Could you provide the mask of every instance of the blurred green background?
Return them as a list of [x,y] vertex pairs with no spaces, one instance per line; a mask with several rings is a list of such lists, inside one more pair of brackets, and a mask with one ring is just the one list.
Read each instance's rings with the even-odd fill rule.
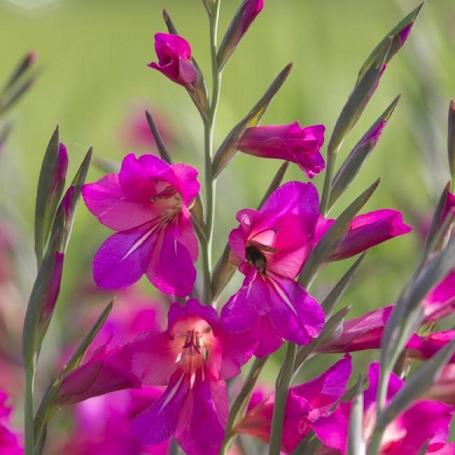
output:
[[[165,30],[160,11],[165,7],[170,13],[180,33],[191,42],[194,56],[209,75],[207,22],[201,0],[104,0],[68,0],[64,1],[2,0],[0,4],[1,77],[5,79],[22,54],[33,49],[42,73],[35,86],[8,116],[16,126],[0,160],[1,218],[14,222],[21,237],[21,256],[18,262],[25,297],[30,288],[35,271],[32,246],[34,198],[40,164],[47,142],[56,124],[60,124],[61,138],[69,149],[71,176],[89,147],[93,144],[96,156],[119,161],[128,151],[147,152],[146,148],[135,150],[124,138],[124,124],[134,110],[149,106],[167,116],[169,130],[175,138],[172,152],[176,158],[202,168],[203,143],[201,121],[185,91],[145,65],[154,59],[153,34]],[[450,96],[455,96],[455,2],[451,0],[429,0],[423,9],[407,44],[388,67],[376,95],[343,147],[342,157],[398,93],[402,98],[375,151],[350,189],[335,208],[335,214],[379,176],[384,177],[381,186],[369,203],[368,209],[385,207],[400,208],[415,229],[413,234],[392,241],[369,252],[353,286],[341,303],[353,305],[353,315],[394,301],[413,269],[421,249],[420,226],[430,217],[435,200],[449,177],[446,162],[446,113]],[[215,143],[220,143],[231,128],[252,106],[286,63],[293,62],[294,68],[287,82],[272,103],[262,123],[287,123],[299,119],[302,124],[325,123],[329,133],[354,83],[358,69],[373,47],[401,18],[419,3],[413,0],[266,0],[265,8],[243,40],[225,70]],[[257,204],[280,163],[238,154],[218,181],[215,258],[223,248],[228,233],[235,225],[235,213],[240,208]],[[109,232],[94,221],[80,204],[65,267],[62,306],[72,300],[73,290],[90,278],[90,262],[96,247]],[[328,267],[311,290],[321,299],[349,265],[346,261]],[[223,0],[220,31],[223,31],[240,1]],[[306,179],[294,165],[286,178]],[[100,172],[93,166],[88,180],[99,178]],[[234,290],[241,280],[238,276],[230,288]],[[313,180],[321,188],[322,174]],[[153,293],[145,283],[143,288]]]

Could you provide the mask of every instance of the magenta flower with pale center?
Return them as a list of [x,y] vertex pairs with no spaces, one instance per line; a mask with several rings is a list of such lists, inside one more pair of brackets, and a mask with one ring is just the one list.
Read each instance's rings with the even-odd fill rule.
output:
[[[173,435],[185,452],[190,455],[216,454],[223,438],[228,409],[228,399],[225,381],[239,374],[241,366],[249,360],[255,347],[255,339],[247,334],[232,334],[222,325],[215,310],[211,307],[203,306],[196,300],[189,300],[183,307],[176,303],[171,306],[168,316],[168,328],[162,332],[146,332],[130,343],[99,355],[68,375],[63,381],[60,393],[65,402],[80,401],[121,388],[137,387],[141,384],[152,386],[166,386],[165,390],[150,407],[133,419],[133,434],[141,443],[152,446],[161,443]],[[93,371],[104,371],[110,374],[98,375],[96,382],[92,383]],[[128,374],[132,379],[130,386],[125,379]],[[70,395],[76,388],[78,393]],[[88,388],[82,390],[84,383]],[[116,386],[123,382],[122,387]]]
[[[309,382],[290,388],[287,400],[283,427],[282,450],[286,453],[290,453],[296,448],[300,441],[313,431],[319,439],[334,448],[340,447],[339,442],[344,440],[337,437],[326,424],[326,418],[334,412],[334,407],[346,392],[349,378],[351,373],[351,357],[346,356],[320,375]],[[250,435],[268,443],[270,438],[275,397],[273,393],[261,401],[250,405],[247,412],[234,429],[236,433]]]
[[163,33],[157,33],[155,36],[155,49],[158,59],[158,63],[152,62],[148,66],[157,70],[176,83],[184,86],[188,86],[194,84],[198,78],[198,72],[191,59],[191,46],[184,38],[178,35]]
[[[444,453],[439,451],[448,446],[448,438],[453,408],[446,404],[429,400],[420,400],[411,405],[386,427],[379,452],[380,455],[391,455],[418,454],[424,444],[428,444],[426,454]],[[374,362],[369,366],[368,374],[369,386],[363,393],[364,405],[363,434],[366,440],[370,438],[375,424],[377,391],[380,367],[378,362]],[[332,438],[337,438],[342,442],[341,449],[325,451],[324,454],[347,453],[347,442],[350,408],[350,403],[342,403],[337,410],[326,418],[326,426],[331,429]],[[392,372],[389,378],[387,401],[392,399],[405,383]]]
[[324,313],[318,302],[305,291],[295,280],[311,249],[315,226],[319,216],[319,203],[317,191],[313,185],[296,182],[290,182],[283,185],[273,192],[260,210],[245,209],[238,212],[237,217],[240,225],[230,233],[229,240],[232,259],[239,267],[245,278],[240,290],[230,298],[222,310],[222,320],[231,330],[239,332],[250,331],[255,334],[258,344],[255,354],[259,356],[267,355],[276,350],[282,343],[284,339],[301,345],[306,344],[319,335],[324,323]]
[[93,266],[94,280],[99,287],[110,289],[124,288],[134,284],[144,273],[158,289],[167,294],[182,296],[188,295],[192,290],[196,275],[194,266],[198,253],[198,243],[193,229],[189,207],[199,192],[199,184],[197,180],[197,170],[185,164],[169,164],[154,155],[144,155],[139,158],[130,153],[124,159],[119,173],[106,176],[94,183],[84,185],[82,192],[86,205],[102,224],[118,232],[106,240],[95,255]]
[[325,168],[325,163],[320,151],[324,141],[324,135],[325,129],[324,125],[315,125],[302,128],[297,121],[288,125],[276,125],[260,126],[248,128],[238,141],[237,148],[241,151],[245,153],[265,158],[274,158],[289,161],[297,164],[306,174],[311,179]]

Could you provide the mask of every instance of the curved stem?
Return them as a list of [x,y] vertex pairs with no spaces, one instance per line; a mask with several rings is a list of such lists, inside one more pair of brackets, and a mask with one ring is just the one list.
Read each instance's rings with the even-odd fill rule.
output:
[[286,406],[289,388],[293,374],[296,354],[296,345],[292,343],[288,343],[284,362],[277,379],[276,383],[275,400],[271,432],[271,438],[270,442],[269,455],[279,455],[280,451]]
[[213,86],[208,117],[204,122],[205,165],[206,208],[205,234],[206,240],[206,246],[203,250],[204,282],[204,303],[211,305],[212,303],[211,281],[212,263],[212,243],[214,222],[215,200],[215,193],[216,189],[212,171],[213,141],[213,134],[214,126],[218,105],[221,86],[222,75],[217,63],[217,43],[218,27],[220,7],[220,0],[216,0],[214,7],[213,14],[209,16],[210,42],[210,46],[212,69],[212,82]]

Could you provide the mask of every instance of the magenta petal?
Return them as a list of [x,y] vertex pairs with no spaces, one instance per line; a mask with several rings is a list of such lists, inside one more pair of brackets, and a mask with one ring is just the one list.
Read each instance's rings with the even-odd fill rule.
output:
[[117,174],[111,174],[106,176],[94,183],[84,185],[82,189],[82,194],[86,205],[93,215],[95,215],[102,224],[112,229],[119,231],[126,230],[144,224],[153,217],[153,213],[150,209],[150,203],[146,202],[135,202],[127,200],[123,197]]
[[270,305],[269,316],[271,324],[282,337],[289,341],[302,345],[307,344],[319,335],[323,327],[325,318],[323,310],[316,300],[308,294],[299,284],[292,280],[275,276],[268,279],[270,294]]
[[177,426],[175,436],[177,440],[187,455],[217,455],[224,436],[224,426],[227,420],[228,406],[227,390],[224,382],[213,382],[208,379],[200,383],[196,382],[190,394],[184,404],[181,410],[181,414]]
[[[171,350],[171,338],[167,332],[153,332],[151,333],[146,333],[122,348],[128,355],[131,359],[131,363],[127,366],[144,384],[156,386],[162,386],[167,384],[176,368],[175,360],[177,355]],[[152,367],[159,364],[159,368]]]
[[143,155],[138,158],[132,153],[124,157],[119,175],[119,182],[123,196],[129,200],[137,202],[150,203],[151,198],[161,191],[157,188],[157,184],[161,181],[169,182],[174,175],[169,164],[154,155]]
[[293,390],[296,395],[304,397],[309,403],[312,408],[322,408],[333,404],[340,399],[346,393],[348,383],[351,373],[352,368],[350,356],[346,356],[333,365],[326,371],[312,380],[301,385],[294,387]]
[[134,436],[142,443],[152,445],[157,444],[169,438],[176,430],[178,420],[181,414],[182,407],[189,393],[189,386],[181,372],[177,372],[173,377],[164,393],[150,408],[138,415],[133,419],[132,430]]
[[144,228],[121,232],[116,234],[107,239],[100,247],[95,256],[93,263],[93,276],[97,285],[102,288],[111,289],[125,288],[135,283],[143,274],[146,270],[150,261],[154,239],[155,236],[152,230]]
[[336,250],[330,257],[329,260],[338,260],[347,258],[357,254],[380,243],[401,235],[408,233],[412,230],[410,226],[404,223],[400,212],[388,209],[382,209],[363,214],[355,217],[351,223],[348,233]]
[[[380,370],[380,366],[379,362],[374,362],[370,364],[368,371],[368,387],[364,393],[364,407],[366,411],[372,404],[376,403],[377,391],[378,387]],[[389,375],[389,380],[387,394],[387,400],[391,399],[401,388],[404,382],[393,373]]]
[[374,310],[350,320],[344,321],[341,327],[341,331],[317,349],[321,352],[350,352],[359,351],[367,349],[376,349],[380,348],[382,338],[385,327],[393,309],[392,305]]
[[191,166],[181,163],[171,165],[172,169],[176,176],[178,181],[178,188],[186,204],[189,205],[199,193],[200,189],[200,185],[197,179],[198,175],[198,171]]
[[453,270],[427,295],[424,301],[425,322],[435,321],[451,314],[455,308],[455,270]]
[[344,454],[347,448],[347,439],[349,424],[349,406],[342,404],[333,412],[325,416],[320,417],[311,423],[311,427],[320,441],[327,447],[340,452]]
[[149,279],[154,285],[163,292],[172,295],[185,296],[191,293],[196,276],[196,271],[193,264],[193,260],[186,246],[181,242],[179,229],[176,223],[169,223],[160,233],[157,240],[146,272]]
[[[245,279],[241,288],[237,293],[232,296],[222,309],[221,318],[226,327],[233,332],[240,332],[252,329],[254,325],[261,313],[260,309],[257,305],[268,302],[268,291],[262,280],[258,278],[256,272],[252,271]],[[261,310],[263,314],[266,309]]]
[[101,395],[118,390],[129,388],[135,388],[140,387],[140,382],[138,377],[129,371],[128,359],[122,359],[122,353],[117,353],[110,358],[101,358],[92,360],[69,373],[63,380],[59,390],[59,402],[63,404],[70,404],[85,400],[89,398]]
[[281,335],[277,333],[275,329],[272,325],[268,316],[261,316],[258,320],[255,326],[254,331],[257,341],[257,346],[254,353],[256,357],[262,357],[267,356],[279,349],[283,343],[283,339]]

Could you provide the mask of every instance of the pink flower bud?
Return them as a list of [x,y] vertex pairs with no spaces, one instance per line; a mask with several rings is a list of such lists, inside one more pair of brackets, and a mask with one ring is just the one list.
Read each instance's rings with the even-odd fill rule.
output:
[[158,59],[158,63],[152,62],[148,66],[157,70],[176,83],[185,86],[192,85],[198,78],[198,72],[191,60],[191,48],[189,43],[183,38],[177,35],[162,33],[157,33],[155,36],[155,49]]
[[297,121],[288,125],[274,125],[254,127],[247,129],[240,139],[237,145],[238,149],[242,152],[261,157],[281,159],[296,163],[310,178],[318,174],[325,167],[325,163],[320,151],[324,141],[324,135],[325,129],[324,125],[315,125],[302,128]]

